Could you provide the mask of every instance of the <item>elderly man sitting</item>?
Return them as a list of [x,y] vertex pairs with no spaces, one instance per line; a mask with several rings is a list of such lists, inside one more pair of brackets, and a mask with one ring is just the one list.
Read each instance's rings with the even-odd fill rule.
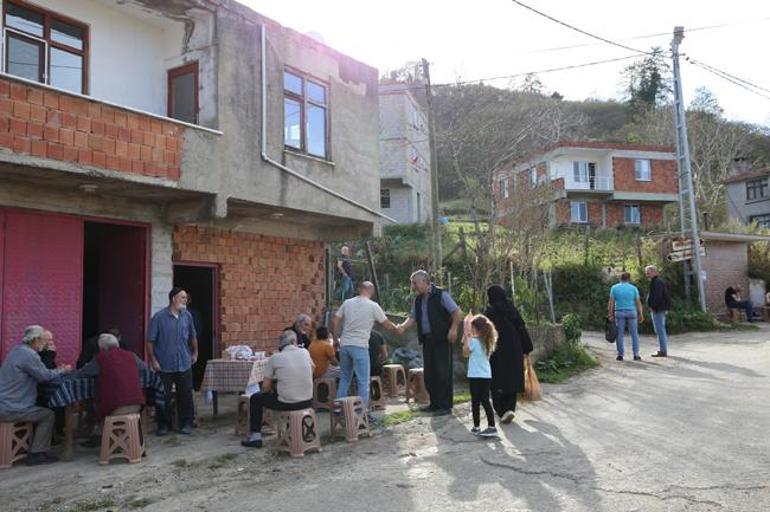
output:
[[291,330],[297,335],[297,346],[308,349],[311,342],[311,335],[313,332],[313,320],[308,314],[299,314],[292,325],[286,328],[286,330]]
[[[77,376],[96,378],[95,413],[100,426],[106,416],[139,413],[145,401],[140,379],[141,371],[146,369],[145,363],[136,356],[133,352],[120,348],[118,338],[110,333],[100,334],[97,342],[99,353],[87,364],[77,372]],[[98,434],[83,445],[89,447],[98,446]]]
[[44,337],[45,330],[40,325],[32,325],[25,329],[22,342],[9,352],[0,368],[0,422],[29,422],[34,424],[34,435],[26,462],[29,466],[56,462],[58,458],[47,453],[50,448],[55,418],[54,412],[48,408],[36,406],[38,384],[56,379],[63,373],[71,370],[66,366],[56,370],[47,369],[38,354],[46,347],[47,341]]
[[[261,386],[261,393],[253,394],[250,399],[250,437],[241,443],[244,447],[262,448],[261,426],[264,408],[282,411],[299,410],[312,407],[313,385],[313,374],[314,366],[308,351],[298,347],[296,333],[291,330],[286,330],[279,337],[279,352],[270,357],[263,371],[264,379]],[[273,382],[277,380],[277,394],[273,389]]]

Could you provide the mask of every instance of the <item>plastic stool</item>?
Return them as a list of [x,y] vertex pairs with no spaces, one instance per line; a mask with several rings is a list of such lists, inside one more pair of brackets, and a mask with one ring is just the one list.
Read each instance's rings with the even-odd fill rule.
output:
[[140,413],[126,415],[108,416],[105,419],[102,436],[100,464],[105,465],[115,458],[126,458],[130,464],[140,462],[145,451],[144,438],[142,434]]
[[15,462],[26,457],[32,440],[33,430],[33,424],[28,422],[2,422],[0,425],[0,469],[10,468]]
[[370,393],[369,400],[369,410],[385,409],[386,404],[385,401],[384,390],[382,380],[379,376],[371,376],[370,379],[369,389]]
[[430,399],[424,381],[424,368],[417,368],[408,370],[408,375],[406,395],[406,400],[407,404],[411,398],[416,403],[429,403]]
[[331,410],[333,406],[333,402],[336,395],[336,379],[332,378],[323,378],[313,379],[313,408],[317,410]]
[[388,394],[388,395],[392,397],[407,393],[406,392],[406,375],[403,366],[398,364],[383,365],[383,375]]
[[315,410],[311,408],[292,411],[278,411],[277,435],[278,447],[278,451],[287,452],[293,457],[304,457],[305,452],[312,450],[321,451],[319,426]]
[[332,439],[342,434],[348,442],[356,442],[361,435],[371,436],[369,426],[368,413],[364,407],[361,398],[357,396],[352,396],[334,400],[334,410],[330,413],[331,423],[331,437]]

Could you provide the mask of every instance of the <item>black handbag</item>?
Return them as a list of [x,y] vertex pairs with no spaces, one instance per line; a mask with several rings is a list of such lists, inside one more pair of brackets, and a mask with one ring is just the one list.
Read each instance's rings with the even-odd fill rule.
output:
[[615,322],[610,321],[608,317],[605,321],[605,338],[608,343],[615,343],[617,336],[617,332]]

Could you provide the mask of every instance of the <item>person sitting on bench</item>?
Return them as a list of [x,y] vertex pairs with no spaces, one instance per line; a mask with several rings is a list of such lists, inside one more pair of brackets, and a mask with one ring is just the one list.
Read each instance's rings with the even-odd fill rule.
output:
[[746,314],[747,321],[752,323],[753,309],[753,305],[751,301],[743,300],[741,296],[742,289],[738,286],[734,287],[728,287],[725,292],[725,304],[730,309],[743,309]]

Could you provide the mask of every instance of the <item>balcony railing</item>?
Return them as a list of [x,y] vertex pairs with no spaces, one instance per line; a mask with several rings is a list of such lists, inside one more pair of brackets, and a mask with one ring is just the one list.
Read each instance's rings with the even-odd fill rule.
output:
[[566,182],[566,190],[593,191],[613,191],[613,183],[611,178],[607,177],[596,177],[594,178],[587,178],[586,181],[579,181],[570,180]]

